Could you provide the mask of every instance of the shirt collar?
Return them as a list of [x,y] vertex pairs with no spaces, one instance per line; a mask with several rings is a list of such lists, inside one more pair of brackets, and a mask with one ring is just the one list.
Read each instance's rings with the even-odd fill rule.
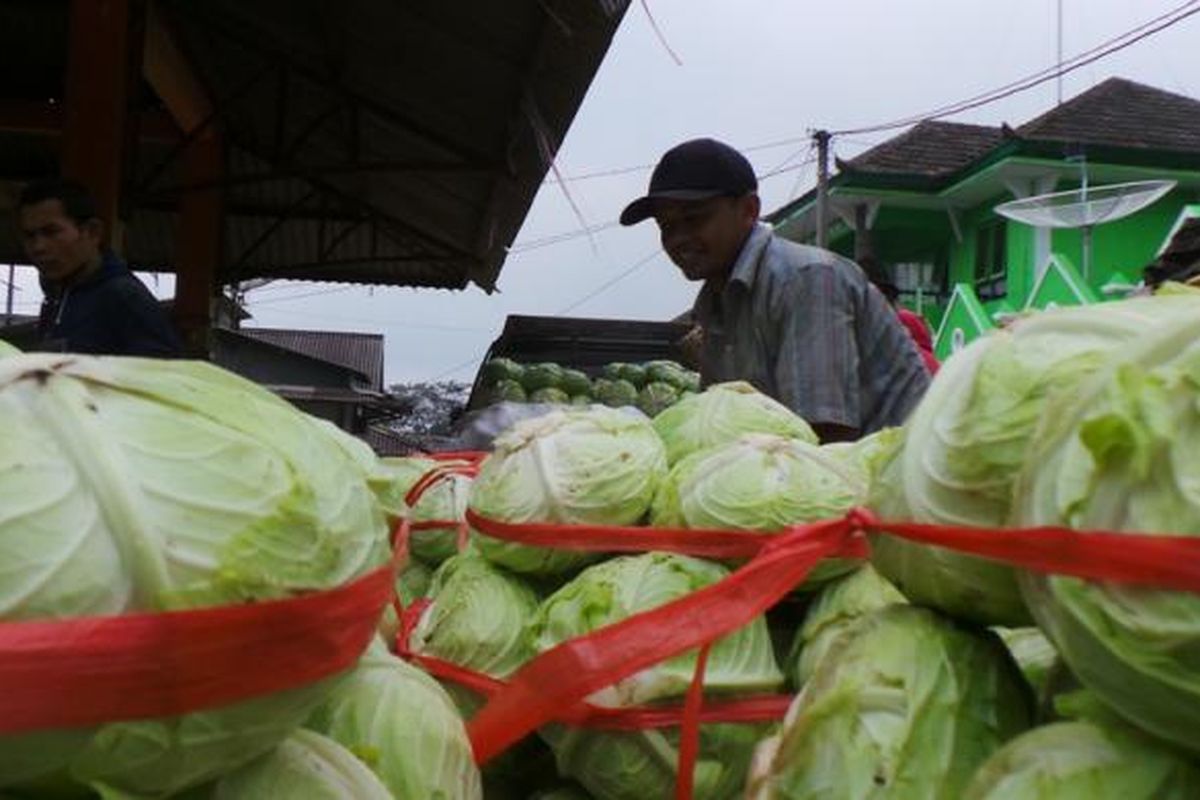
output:
[[[724,295],[732,284],[739,284],[747,290],[752,287],[757,275],[762,254],[771,237],[771,227],[763,223],[756,223],[744,243],[740,252],[731,269],[729,278],[725,285]],[[696,320],[703,326],[713,320],[716,315],[717,298],[714,297],[714,290],[710,282],[705,282],[697,296],[693,309]]]

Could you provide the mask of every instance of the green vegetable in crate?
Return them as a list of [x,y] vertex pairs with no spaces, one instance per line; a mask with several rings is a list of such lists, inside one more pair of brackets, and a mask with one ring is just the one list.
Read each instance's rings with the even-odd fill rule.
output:
[[295,732],[270,753],[224,777],[213,786],[189,795],[185,800],[277,800],[281,798],[300,800],[393,800],[393,795],[367,766],[351,752],[330,738],[304,729]]
[[511,379],[505,379],[495,384],[488,392],[488,404],[507,402],[521,403],[527,401],[528,397],[527,392],[519,381]]
[[801,689],[812,676],[821,660],[835,646],[835,642],[866,615],[891,605],[908,603],[902,594],[868,564],[851,573],[824,586],[806,612],[803,624],[797,633],[790,652],[785,661],[785,668],[794,688]]
[[678,391],[668,383],[655,382],[646,384],[639,392],[637,403],[637,407],[648,416],[653,417],[675,403],[678,398]]
[[[905,427],[905,437],[883,471],[870,504],[881,518],[953,525],[1001,527],[1009,523],[1013,486],[1048,398],[1057,393],[1071,393],[1105,363],[1114,348],[1169,320],[1200,316],[1200,299],[1192,297],[1146,298],[1040,313],[976,341],[945,363]],[[1003,564],[883,535],[873,541],[873,560],[877,568],[914,602],[987,625],[1027,626],[1031,620],[1018,590],[1013,570]]]
[[622,379],[621,371],[628,365],[624,362],[612,362],[604,366],[601,371],[601,377],[610,380],[617,380]]
[[522,385],[528,393],[533,393],[540,389],[558,387],[562,380],[563,370],[559,365],[551,362],[543,362],[526,366],[521,381]]
[[790,708],[779,733],[760,744],[746,796],[748,800],[797,800],[834,797],[900,800],[958,800],[977,767],[1009,739],[1030,725],[1032,700],[1029,690],[1004,646],[993,633],[967,630],[931,611],[905,605],[893,605],[865,616],[834,643]]
[[568,394],[573,395],[587,394],[591,391],[592,385],[591,379],[584,372],[574,369],[564,369],[558,387]]
[[641,365],[628,363],[621,365],[618,376],[619,379],[627,381],[639,389],[643,387],[647,381],[646,369]]
[[570,396],[569,404],[573,406],[588,406],[593,404],[594,400],[590,395],[586,394],[580,394]]
[[689,392],[698,393],[701,388],[701,378],[699,373],[694,371],[686,371],[684,374],[684,381],[682,389]]
[[[853,473],[825,455],[816,444],[767,434],[746,434],[731,442],[694,453],[674,465],[653,504],[651,519],[655,526],[778,532],[790,525],[840,517],[862,501],[866,490]],[[805,583],[810,586],[856,569],[858,562],[832,558],[817,565]]]
[[[517,423],[494,441],[494,452],[483,461],[470,495],[470,508],[481,515],[506,522],[537,522],[630,525],[643,519],[667,470],[662,444],[648,421],[618,410],[597,406],[585,408],[568,408]],[[493,562],[520,573],[561,574],[595,559],[586,553],[525,546],[478,534],[473,540],[481,552]]]
[[510,359],[501,357],[488,360],[484,365],[482,371],[482,378],[485,384],[496,384],[507,381],[521,382],[524,376],[525,368],[520,364]]
[[681,400],[655,418],[654,426],[666,445],[669,463],[674,464],[689,454],[732,441],[746,433],[770,433],[816,444],[817,438],[807,423],[780,403],[761,393],[745,381],[716,384],[703,393]]
[[[254,602],[336,587],[388,560],[387,527],[360,465],[345,447],[289,404],[249,381],[202,362],[30,354],[0,359],[0,534],[7,556],[0,568],[0,621],[55,619]],[[166,795],[212,779],[277,746],[324,697],[332,680],[218,708],[165,719],[112,723],[89,729],[0,736],[0,788],[66,779],[136,794]]]
[[670,361],[652,361],[645,365],[647,383],[661,382],[666,383],[677,389],[683,389],[686,385],[686,370],[676,362]]
[[599,379],[595,383],[593,389],[593,395],[596,400],[605,405],[616,408],[626,406],[635,406],[638,399],[638,390],[634,385],[624,380]]
[[337,741],[365,762],[396,798],[460,798],[470,800],[482,797],[481,782],[463,722],[451,699],[437,682],[419,669],[387,653],[381,642],[376,642],[345,681],[308,720],[307,727]]
[[[1200,495],[1197,491],[1197,455],[1200,449],[1200,314],[1152,330],[1114,354],[1108,366],[1093,378],[1049,405],[1037,430],[1027,466],[1017,482],[1013,521],[1020,526],[1055,525],[1090,530],[1193,536],[1200,534]],[[1078,681],[1137,727],[1195,753],[1200,753],[1200,595],[1064,577],[1022,574],[1021,587],[1030,610]]]
[[534,403],[559,404],[568,404],[570,401],[570,396],[560,388],[554,387],[546,387],[532,392],[529,396],[529,402]]
[[1097,724],[1089,721],[1072,721],[1057,723],[1034,729],[1015,738],[994,754],[979,768],[963,795],[964,800],[1187,800],[1200,797],[1200,771],[1179,755],[1131,729]]
[[[715,563],[673,554],[653,553],[619,557],[588,568],[544,601],[528,630],[537,651],[544,652],[560,643],[685,596],[724,578],[729,572]],[[598,800],[638,800],[671,796],[676,779],[677,729],[650,729],[633,732],[611,732],[553,725],[542,731],[556,755],[561,773],[578,781]],[[704,691],[719,695],[770,692],[779,687],[783,678],[776,664],[764,617],[713,644],[704,677]],[[695,799],[708,800],[735,796],[744,783],[753,747],[763,732],[763,726],[747,724],[705,724],[700,731],[700,750],[695,772]],[[661,662],[592,695],[589,701],[608,706],[624,706],[683,698],[692,679],[696,656],[694,651]]]

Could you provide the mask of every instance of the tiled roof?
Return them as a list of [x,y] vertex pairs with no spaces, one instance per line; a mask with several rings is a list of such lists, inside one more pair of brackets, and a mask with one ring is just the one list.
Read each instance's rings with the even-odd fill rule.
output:
[[878,145],[842,165],[844,171],[852,173],[884,173],[940,177],[954,173],[982,157],[1004,140],[1005,136],[1001,128],[937,121],[923,121],[904,133]]
[[1121,78],[1110,78],[1018,128],[1016,132],[1022,138],[1032,140],[1073,142],[1103,146],[1152,149],[1188,153],[1200,153],[1200,101]]
[[384,341],[382,334],[261,328],[240,328],[237,333],[274,346],[294,351],[315,359],[350,369],[362,375],[374,390],[383,389]]

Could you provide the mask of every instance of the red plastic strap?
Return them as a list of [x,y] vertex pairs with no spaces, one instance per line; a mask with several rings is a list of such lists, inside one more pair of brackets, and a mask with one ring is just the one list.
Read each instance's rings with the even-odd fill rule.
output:
[[626,619],[579,638],[564,642],[525,665],[513,678],[508,688],[493,698],[468,725],[477,763],[484,764],[520,739],[592,693],[679,653],[702,646],[747,624],[788,594],[822,558],[833,556],[862,557],[867,553],[864,539],[851,535],[851,523],[844,519],[818,523],[782,537],[772,537],[760,554],[726,579],[673,602]]
[[691,800],[694,781],[694,772],[699,750],[699,714],[703,701],[704,676],[711,644],[705,644],[698,652],[695,670],[685,701],[683,723],[681,729],[676,784],[676,800]]
[[447,463],[434,466],[420,477],[405,495],[405,503],[410,507],[415,506],[425,492],[429,490],[435,485],[456,475],[474,477],[478,471],[478,465],[474,463]]
[[871,522],[868,527],[873,531],[927,544],[936,545],[1043,573],[1069,575],[1085,579],[1109,581],[1200,593],[1200,537],[1174,536],[1087,531],[1050,527],[999,530],[963,528],[911,523]]
[[522,544],[568,550],[603,552],[670,552],[716,559],[753,558],[773,538],[780,534],[724,530],[657,528],[646,527],[537,523],[506,523],[479,515],[468,508],[465,517],[471,527],[483,534]]
[[0,623],[0,733],[73,728],[113,721],[170,716],[216,707],[309,684],[350,667],[364,651],[375,632],[379,616],[393,592],[394,572],[386,566],[336,589],[284,600],[194,610],[48,621]]
[[426,458],[437,461],[466,461],[475,464],[479,464],[489,454],[485,451],[464,450],[466,451],[448,451],[432,452],[425,454]]

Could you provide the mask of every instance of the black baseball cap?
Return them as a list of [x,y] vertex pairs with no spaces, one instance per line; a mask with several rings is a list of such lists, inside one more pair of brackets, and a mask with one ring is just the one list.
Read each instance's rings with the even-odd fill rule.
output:
[[757,190],[757,180],[751,165],[743,155],[728,145],[710,138],[702,138],[685,142],[665,152],[652,173],[648,193],[629,204],[620,215],[619,222],[627,227],[636,224],[653,215],[654,203],[657,199],[700,200],[718,196],[740,196]]

